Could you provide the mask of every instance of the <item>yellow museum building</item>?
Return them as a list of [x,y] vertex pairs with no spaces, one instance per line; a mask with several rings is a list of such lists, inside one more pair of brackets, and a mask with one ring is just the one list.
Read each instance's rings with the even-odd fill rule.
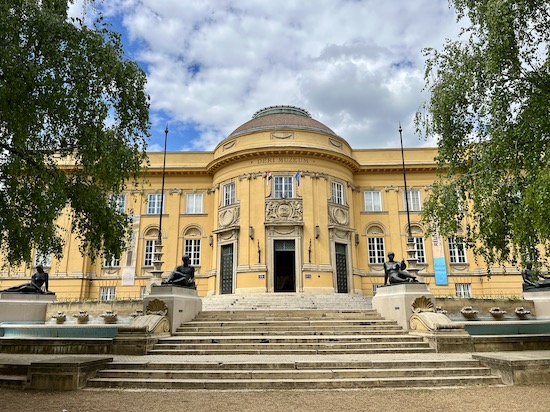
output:
[[[341,137],[302,109],[290,106],[275,106],[260,110],[209,152],[167,152],[164,165],[164,153],[149,153],[150,166],[144,174],[141,188],[123,194],[119,200],[120,207],[133,216],[133,236],[124,255],[109,262],[81,257],[76,237],[67,234],[64,257],[59,261],[46,256],[36,256],[50,274],[50,290],[55,292],[58,300],[95,299],[133,299],[142,297],[151,281],[155,247],[162,213],[163,279],[187,254],[193,267],[199,296],[218,294],[303,293],[325,294],[346,293],[372,296],[384,280],[383,263],[390,251],[395,252],[396,260],[407,259],[408,222],[401,149],[354,149]],[[493,269],[491,279],[487,278],[485,269],[462,244],[460,233],[449,239],[425,237],[426,228],[420,221],[420,211],[436,177],[435,148],[404,149],[410,221],[420,276],[429,286],[434,296],[483,297],[520,296],[523,290],[519,268]],[[35,267],[0,268],[0,289],[27,282]],[[61,217],[60,225],[70,228],[68,217]],[[161,191],[164,169],[164,197]]]

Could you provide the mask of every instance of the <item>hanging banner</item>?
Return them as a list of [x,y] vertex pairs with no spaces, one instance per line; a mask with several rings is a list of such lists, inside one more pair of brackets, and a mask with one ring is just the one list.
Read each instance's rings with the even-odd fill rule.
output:
[[448,277],[446,267],[446,261],[444,251],[444,242],[442,237],[437,232],[432,235],[432,240],[433,260],[434,264],[435,284],[439,286],[444,286],[448,285]]

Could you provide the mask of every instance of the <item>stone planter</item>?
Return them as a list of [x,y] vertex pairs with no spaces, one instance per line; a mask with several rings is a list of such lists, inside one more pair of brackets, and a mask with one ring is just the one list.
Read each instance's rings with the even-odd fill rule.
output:
[[63,312],[57,312],[57,314],[53,315],[52,318],[56,320],[56,324],[63,324],[66,320],[66,314]]
[[514,312],[519,319],[527,319],[531,313],[530,311],[522,307],[517,307]]
[[503,317],[506,313],[506,311],[500,309],[500,307],[494,307],[490,308],[489,312],[493,317],[494,319],[499,320],[503,318]]
[[99,316],[103,318],[105,324],[113,324],[117,322],[117,313],[116,313],[112,311],[107,311]]
[[460,312],[467,320],[472,320],[477,318],[478,311],[473,309],[471,306],[466,306],[462,308]]
[[74,314],[73,317],[75,317],[77,319],[77,323],[80,324],[84,324],[88,323],[89,319],[89,315],[87,311],[81,311],[77,314]]

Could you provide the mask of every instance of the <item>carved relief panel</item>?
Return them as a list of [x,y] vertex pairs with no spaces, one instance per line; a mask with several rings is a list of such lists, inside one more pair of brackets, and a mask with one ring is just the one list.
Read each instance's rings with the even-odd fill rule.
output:
[[265,223],[290,223],[303,222],[303,210],[302,201],[297,199],[274,199],[266,201],[265,218]]
[[339,226],[349,226],[349,210],[347,206],[336,204],[329,204],[328,209],[329,225],[334,226],[332,225]]
[[240,226],[240,208],[238,204],[227,206],[219,209],[218,214],[218,222],[219,228],[224,228],[236,226]]

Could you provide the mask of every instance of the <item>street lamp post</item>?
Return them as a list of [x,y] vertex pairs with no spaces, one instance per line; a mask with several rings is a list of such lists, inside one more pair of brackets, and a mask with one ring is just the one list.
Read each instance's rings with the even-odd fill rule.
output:
[[407,218],[407,255],[407,271],[413,275],[418,278],[418,273],[419,269],[417,266],[417,261],[416,248],[415,241],[412,235],[410,216],[409,195],[407,185],[404,152],[402,136],[402,132],[403,130],[400,123],[399,127],[400,141],[401,145],[402,163],[404,181],[405,199]]
[[169,131],[167,125],[165,131],[162,174],[161,193],[158,236],[157,241],[155,245],[153,256],[153,264],[154,268],[151,272],[153,275],[150,284],[160,284],[162,280],[162,276],[163,272],[162,267],[163,262],[162,259],[163,255],[162,232],[162,224],[164,201],[165,170],[166,164],[167,137]]

